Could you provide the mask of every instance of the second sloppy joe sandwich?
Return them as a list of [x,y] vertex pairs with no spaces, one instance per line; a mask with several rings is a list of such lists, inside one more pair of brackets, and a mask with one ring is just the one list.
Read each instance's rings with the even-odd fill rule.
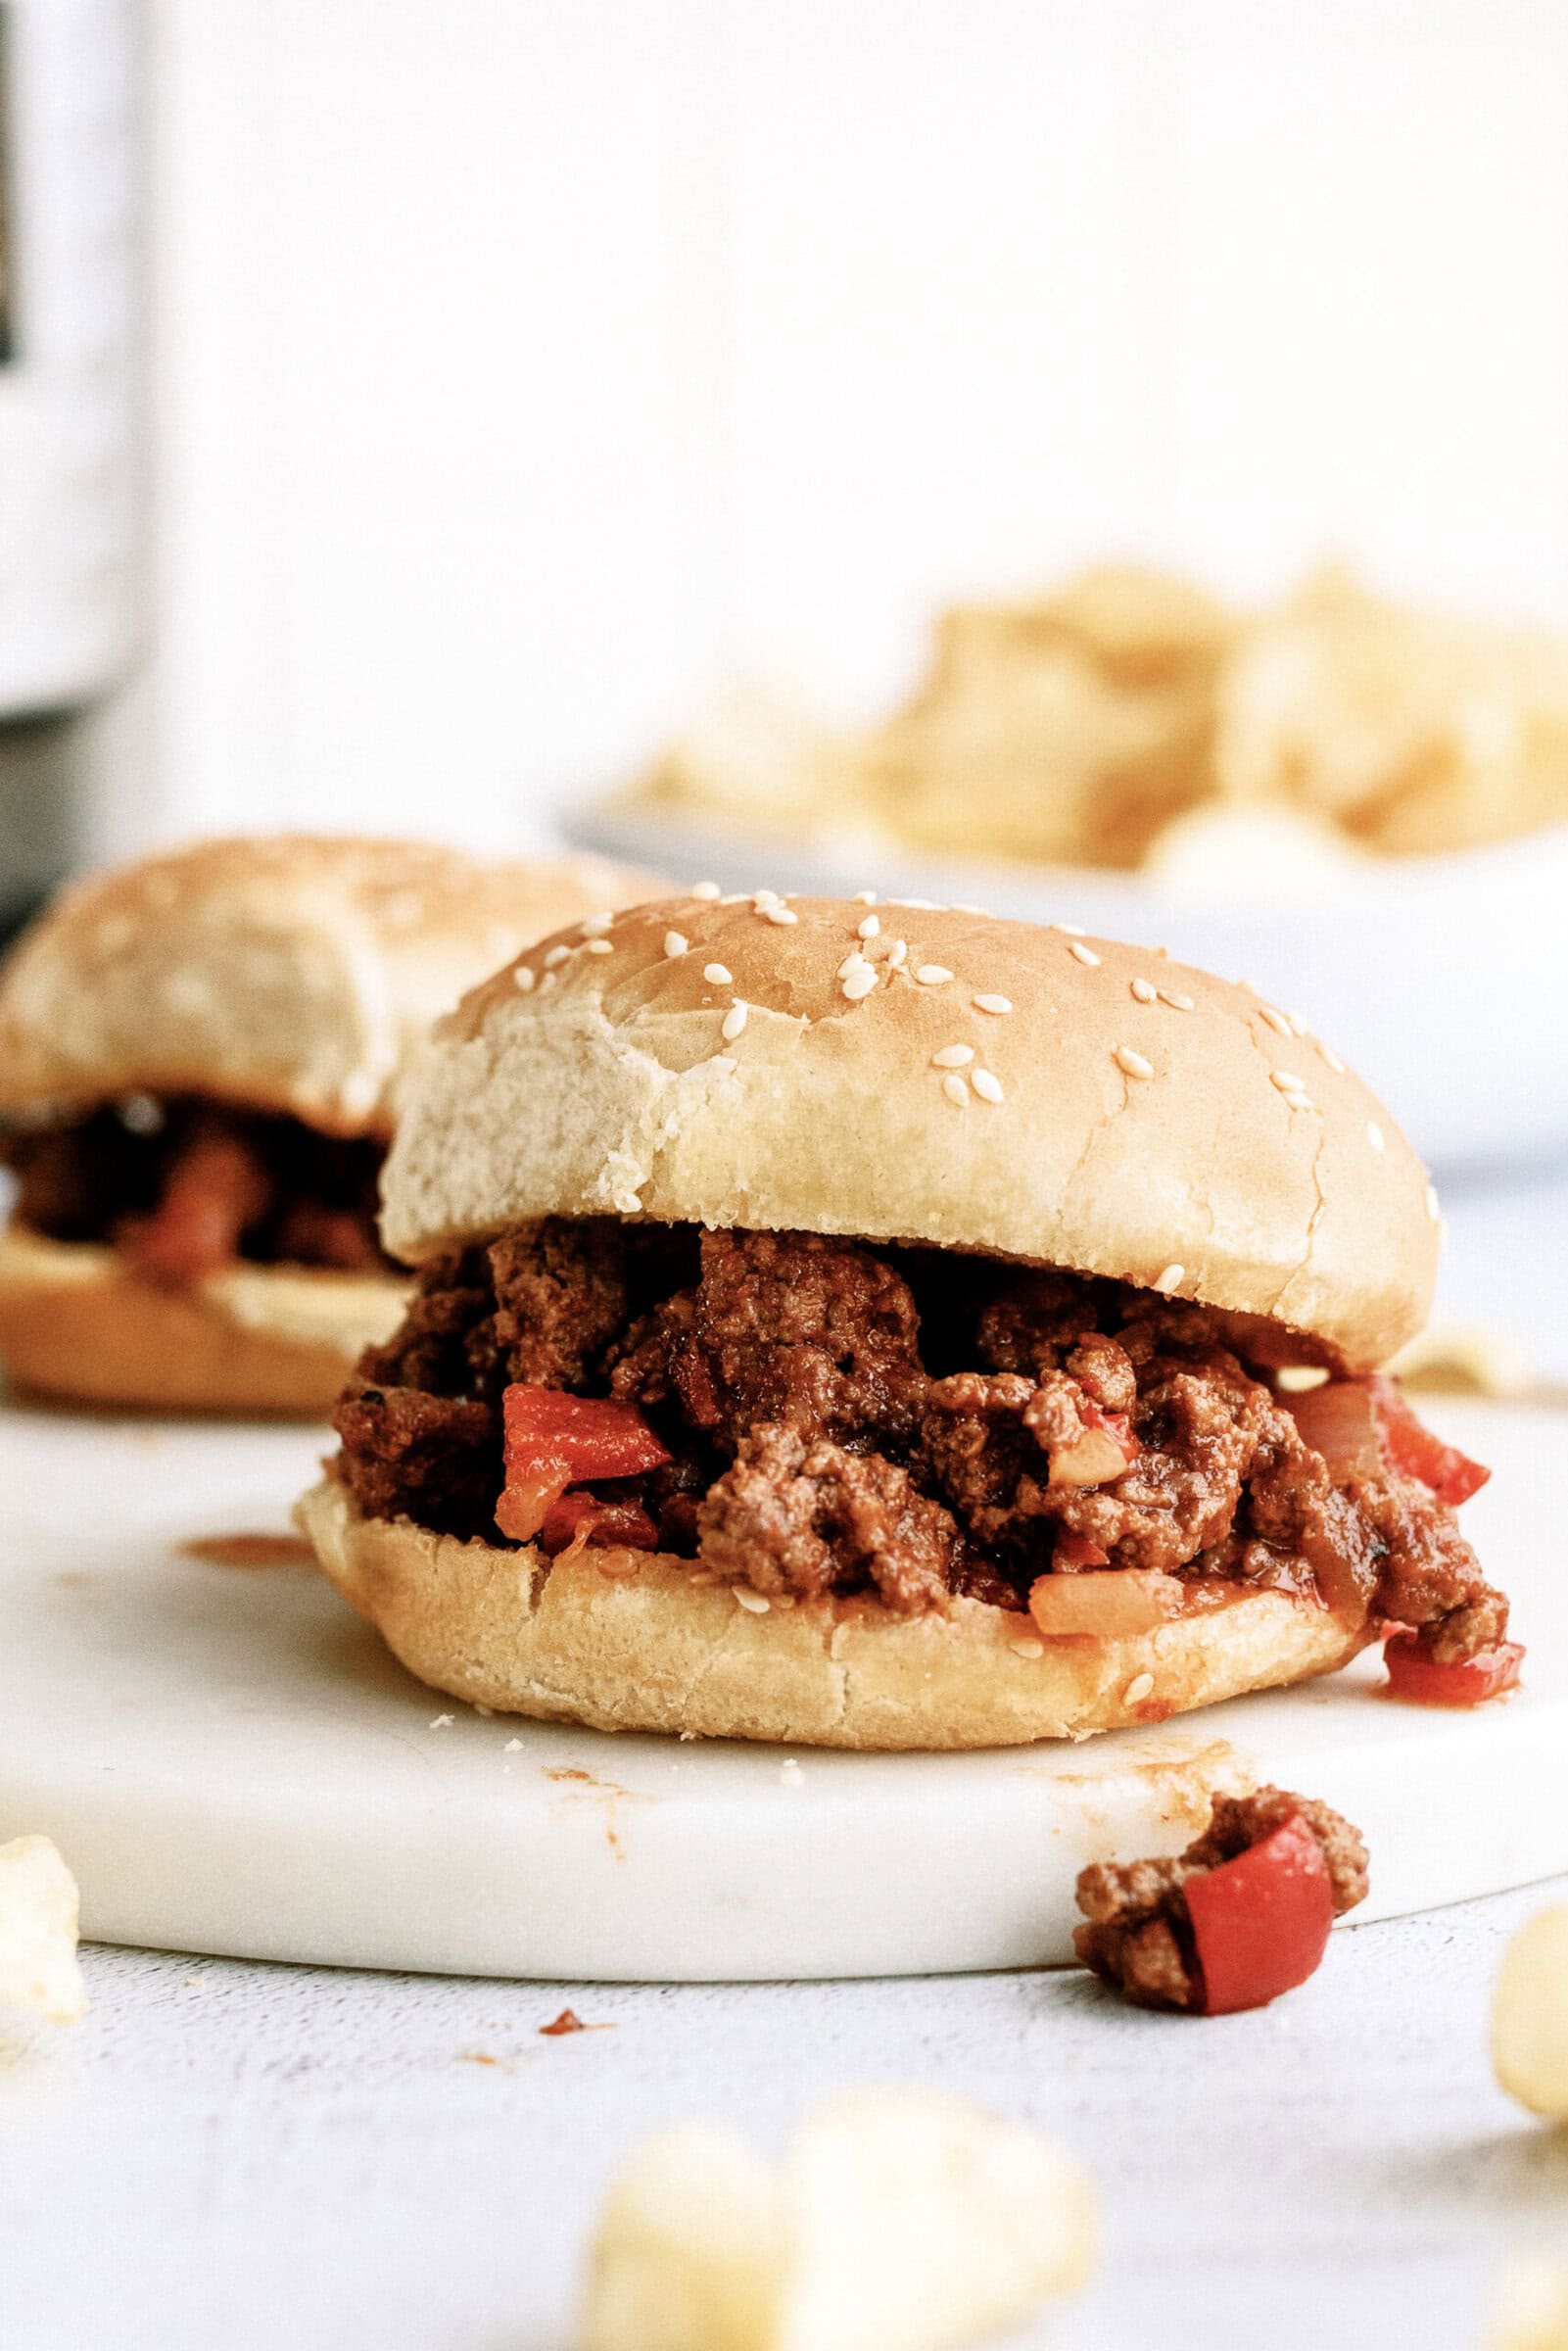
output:
[[397,1336],[367,1352],[335,1415],[342,1451],[300,1511],[328,1574],[425,1681],[487,1706],[601,1726],[870,1748],[959,1748],[1085,1734],[1330,1671],[1394,1630],[1437,1696],[1476,1697],[1509,1678],[1505,1601],[1490,1587],[1449,1508],[1485,1474],[1428,1435],[1376,1368],[1425,1319],[1440,1234],[1426,1175],[1377,1101],[1335,1056],[1255,993],[1140,949],[957,909],[766,894],[672,899],[621,915],[593,940],[565,931],[473,992],[438,1032],[386,1167],[384,1238],[420,1277]]
[[235,1412],[324,1413],[364,1342],[396,1327],[406,1284],[375,1233],[376,1183],[401,1092],[432,1022],[489,968],[569,918],[624,904],[650,885],[601,860],[483,862],[436,843],[281,834],[206,840],[81,880],[42,912],[0,968],[0,1156],[19,1179],[14,1213],[0,1239],[0,1358],[18,1387],[70,1402]]

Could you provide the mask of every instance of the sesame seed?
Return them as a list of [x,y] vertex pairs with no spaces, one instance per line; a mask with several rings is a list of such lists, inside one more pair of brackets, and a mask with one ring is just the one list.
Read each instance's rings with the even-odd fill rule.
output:
[[601,935],[609,929],[613,920],[613,914],[606,910],[594,913],[583,920],[581,928],[585,936],[593,936]]
[[552,969],[545,969],[542,974],[538,984],[541,992],[553,988],[557,983],[557,973]]
[[1056,922],[1047,927],[1072,937],[1082,937],[1085,934],[1082,927],[1068,923]]
[[1155,1689],[1155,1678],[1151,1672],[1143,1671],[1130,1681],[1123,1694],[1123,1703],[1136,1704],[1147,1699]]
[[879,935],[880,927],[879,918],[874,913],[864,918],[857,927],[857,936],[863,939],[874,938]]
[[952,901],[948,910],[966,915],[989,919],[988,910],[973,903]]
[[1440,1216],[1440,1204],[1435,1186],[1429,1181],[1426,1186],[1425,1199],[1428,1218],[1436,1223]]
[[877,985],[876,970],[868,964],[862,962],[858,967],[848,972],[842,979],[842,995],[851,1002],[862,1001]]
[[1270,1074],[1273,1084],[1283,1092],[1305,1092],[1305,1081],[1299,1075],[1284,1069],[1274,1069]]
[[747,1612],[759,1615],[769,1611],[771,1605],[769,1598],[747,1587],[738,1584],[732,1587],[736,1604]]
[[1322,1058],[1332,1071],[1342,1075],[1346,1073],[1346,1063],[1330,1048],[1319,1040],[1318,1049]]
[[567,960],[571,950],[564,944],[557,944],[547,950],[544,957],[544,966],[546,971],[551,971]]
[[1296,1035],[1304,1038],[1311,1034],[1310,1026],[1299,1013],[1289,1013],[1287,1017]]
[[1114,1059],[1126,1076],[1140,1080],[1151,1080],[1154,1075],[1153,1065],[1142,1055],[1125,1045],[1118,1045],[1115,1050]]
[[985,1013],[998,1016],[1010,1013],[1013,1008],[1011,1000],[1004,995],[992,991],[974,996],[973,1001],[975,1008]]
[[520,992],[530,992],[536,986],[536,975],[532,967],[525,963],[517,965],[512,975],[514,984]]
[[866,889],[854,893],[853,902],[868,905],[874,905],[878,899],[878,892],[873,889]]
[[769,903],[758,907],[756,911],[767,921],[781,927],[798,924],[798,915],[791,909],[780,903]]
[[1368,1143],[1375,1154],[1382,1154],[1385,1149],[1385,1138],[1382,1129],[1376,1121],[1369,1121],[1366,1129]]
[[766,885],[753,889],[751,893],[753,904],[759,908],[767,904],[779,902],[779,893]]
[[1184,1012],[1192,1012],[1195,1008],[1194,999],[1187,995],[1164,990],[1159,990],[1161,1000],[1169,1007]]
[[997,1078],[987,1070],[977,1069],[972,1073],[971,1081],[976,1094],[989,1103],[1000,1104],[1004,1099],[1003,1089]]
[[734,1041],[742,1033],[746,1026],[748,1008],[744,1001],[736,998],[721,1023],[721,1033],[726,1041]]
[[1070,941],[1069,952],[1077,962],[1086,967],[1099,967],[1102,958],[1078,939]]
[[1158,991],[1154,984],[1140,977],[1130,981],[1130,990],[1135,1000],[1145,1004],[1156,1002],[1158,995]]
[[1261,1006],[1260,1010],[1262,1019],[1277,1032],[1288,1037],[1294,1034],[1292,1025],[1286,1015],[1270,1006]]
[[890,943],[886,960],[890,969],[900,969],[906,961],[908,950],[907,940],[895,937]]
[[1179,1263],[1172,1263],[1164,1268],[1157,1276],[1151,1286],[1162,1295],[1169,1296],[1179,1287],[1185,1276],[1185,1268]]
[[890,898],[887,903],[905,908],[924,911],[946,911],[938,902],[919,897]]
[[918,984],[932,986],[943,984],[951,981],[953,977],[952,972],[945,967],[934,964],[925,964],[915,970],[914,977]]
[[939,1049],[931,1055],[931,1066],[941,1069],[957,1069],[966,1067],[974,1057],[974,1047],[963,1043],[954,1043]]
[[728,967],[718,962],[712,962],[705,966],[703,976],[706,981],[714,985],[725,986],[732,984],[733,975]]
[[689,939],[682,933],[672,930],[663,935],[663,952],[666,958],[677,959],[685,955],[689,947]]
[[692,887],[689,895],[693,900],[717,900],[720,896],[720,887],[718,883],[710,881],[703,881]]
[[856,948],[850,951],[837,968],[836,977],[843,979],[863,970],[869,970],[873,968],[869,960],[860,949]]
[[1030,1659],[1038,1659],[1045,1655],[1044,1644],[1040,1640],[1026,1637],[1022,1637],[1009,1642],[1011,1653],[1022,1658]]
[[596,936],[592,936],[584,943],[586,953],[596,956],[607,956],[614,952],[613,944],[609,939]]
[[950,1074],[942,1080],[942,1090],[949,1101],[960,1107],[966,1106],[970,1097],[968,1082],[962,1075]]

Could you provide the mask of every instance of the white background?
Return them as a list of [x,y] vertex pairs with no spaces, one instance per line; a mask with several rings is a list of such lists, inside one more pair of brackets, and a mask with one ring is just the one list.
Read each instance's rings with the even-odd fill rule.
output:
[[1324,549],[1359,555],[1390,586],[1568,614],[1568,8],[1537,0],[148,0],[157,554],[150,675],[110,730],[99,846],[238,821],[423,825],[494,841],[537,835],[556,794],[620,769],[733,668],[796,678],[834,708],[872,707],[909,675],[929,610],[948,594],[1023,586],[1106,551],[1168,554],[1237,589],[1270,588]]

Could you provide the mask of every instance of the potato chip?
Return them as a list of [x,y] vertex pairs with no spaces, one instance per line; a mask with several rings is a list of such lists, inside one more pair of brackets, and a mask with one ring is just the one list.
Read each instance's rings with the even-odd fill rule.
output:
[[46,1837],[30,1834],[0,1847],[0,2003],[58,2024],[74,2023],[85,2011],[85,1997],[77,1956],[78,1895],[74,1880],[54,1844]]
[[902,708],[878,727],[833,733],[768,696],[736,691],[669,749],[632,794],[634,801],[688,809],[758,836],[884,840],[933,853],[1127,868],[1153,863],[1213,892],[1250,887],[1217,853],[1211,869],[1202,820],[1226,808],[1311,833],[1319,852],[1303,875],[1319,882],[1332,853],[1382,857],[1465,848],[1568,819],[1568,645],[1546,635],[1408,609],[1375,599],[1340,568],[1322,569],[1277,608],[1242,617],[1183,579],[1132,565],[1089,570],[1038,599],[956,607],[939,618],[928,673]]
[[1028,2128],[935,2092],[880,2088],[841,2094],[807,2115],[775,2168],[729,2131],[687,2125],[644,2143],[608,2193],[592,2252],[582,2336],[585,2351],[938,2351],[986,2339],[1022,2322],[1046,2298],[1078,2290],[1097,2258],[1094,2193],[1082,2169]]

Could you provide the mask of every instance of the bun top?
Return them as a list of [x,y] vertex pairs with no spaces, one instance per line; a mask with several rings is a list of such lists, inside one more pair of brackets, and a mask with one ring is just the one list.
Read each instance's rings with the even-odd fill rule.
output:
[[481,985],[437,1030],[385,1172],[384,1234],[392,1251],[414,1262],[452,1242],[543,1214],[601,1214],[920,1241],[1104,1274],[1282,1324],[1355,1369],[1384,1360],[1425,1321],[1440,1245],[1436,1201],[1421,1165],[1376,1097],[1303,1025],[1252,991],[1145,949],[925,902],[762,896],[672,898],[558,934]]
[[480,977],[543,932],[574,917],[624,905],[661,886],[594,858],[485,864],[448,847],[405,841],[284,835],[202,841],[70,886],[26,932],[0,968],[0,1112],[68,1110],[129,1091],[194,1091],[295,1115],[324,1131],[343,1134],[390,1132],[396,1094],[433,1020]]

